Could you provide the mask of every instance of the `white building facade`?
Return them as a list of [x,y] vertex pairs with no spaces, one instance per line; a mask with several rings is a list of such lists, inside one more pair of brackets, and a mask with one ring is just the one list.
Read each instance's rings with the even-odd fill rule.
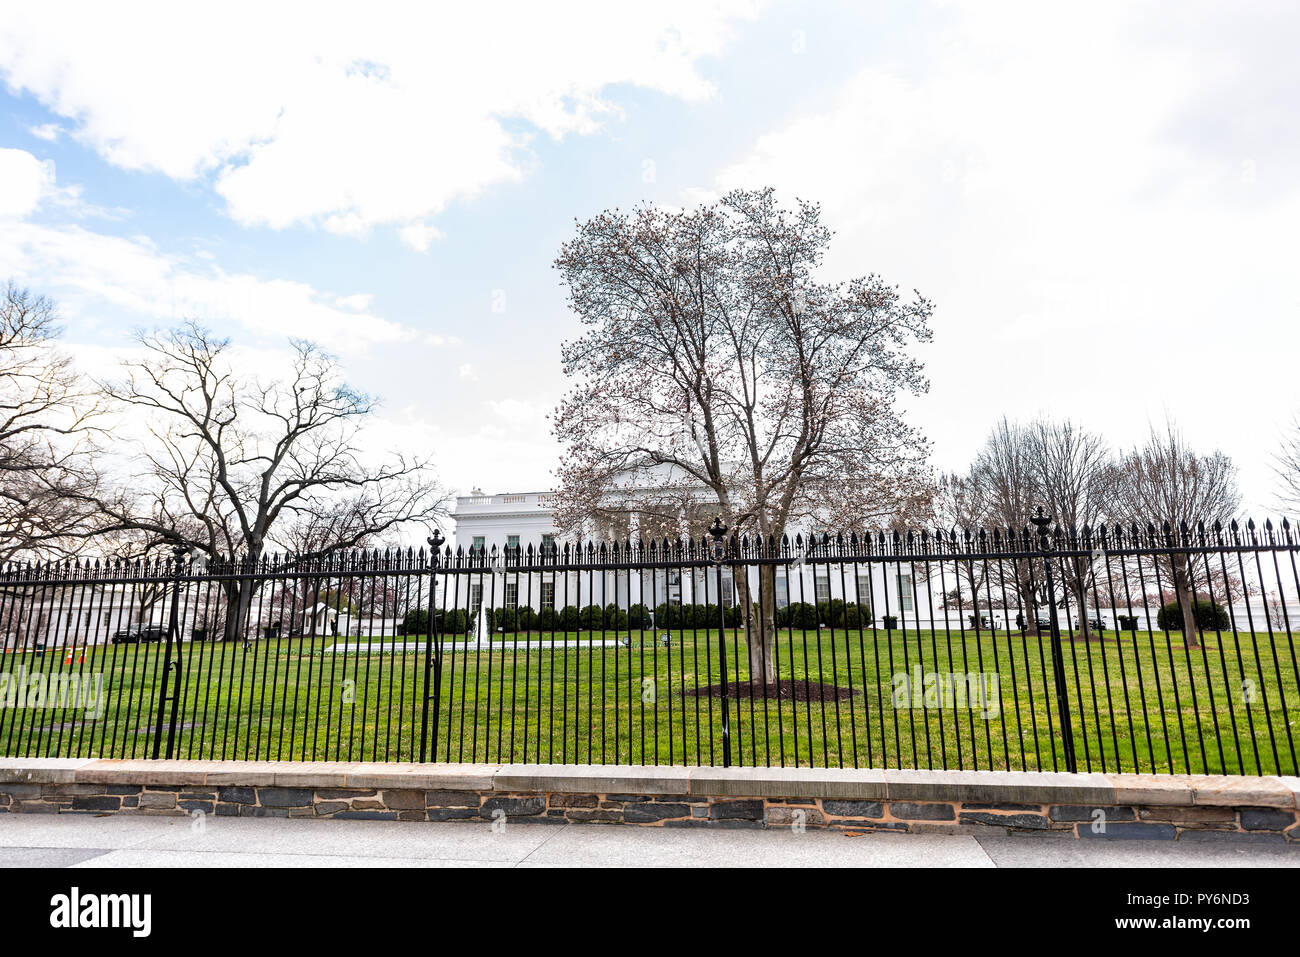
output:
[[[477,609],[484,601],[491,607],[542,609],[617,604],[622,610],[641,603],[651,610],[660,604],[717,604],[718,576],[712,569],[686,568],[648,571],[570,572],[492,575],[466,585],[474,591],[470,596],[447,596],[448,602]],[[838,599],[867,605],[880,623],[887,614],[909,623],[930,622],[930,594],[924,582],[916,580],[912,569],[893,563],[826,564],[797,562],[778,566],[775,587],[776,607],[799,602],[822,605]],[[454,549],[491,555],[518,549],[522,553],[579,544],[564,537],[553,521],[555,497],[549,492],[487,494],[477,490],[456,500]],[[738,604],[738,595],[731,569],[723,568],[721,590],[724,605]],[[758,596],[760,586],[757,566],[749,569],[751,594]],[[631,523],[631,539],[637,541],[635,516]],[[943,614],[936,600],[934,611]]]

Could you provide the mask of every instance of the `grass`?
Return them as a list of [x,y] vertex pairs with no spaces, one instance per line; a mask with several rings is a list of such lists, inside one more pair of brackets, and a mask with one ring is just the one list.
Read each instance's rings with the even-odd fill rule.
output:
[[[851,687],[851,700],[775,701],[743,693],[729,702],[732,764],[1050,770],[1066,767],[1049,640],[1023,635],[869,631],[782,633],[774,650],[780,678]],[[722,764],[722,704],[718,699],[684,692],[721,681],[718,633],[686,631],[665,647],[651,633],[632,632],[627,648],[493,648],[445,653],[437,711],[430,710],[430,756],[449,761],[680,764]],[[1296,774],[1297,669],[1294,646],[1288,634],[1206,636],[1203,649],[1184,649],[1177,634],[1108,632],[1104,640],[1063,642],[1063,674],[1079,770],[1258,774]],[[280,638],[250,643],[181,643],[175,757],[366,761],[419,759],[424,667],[422,654],[368,650],[325,654],[330,644],[366,642],[367,638]],[[4,669],[59,677],[103,675],[103,715],[96,718],[75,707],[0,707],[0,755],[146,757],[152,753],[163,647],[150,645],[94,646],[70,666],[56,649],[42,655],[7,655]],[[988,695],[973,707],[924,695],[926,674],[984,673]],[[726,632],[728,678],[749,678],[743,639]],[[899,691],[898,674],[922,675],[921,692]]]

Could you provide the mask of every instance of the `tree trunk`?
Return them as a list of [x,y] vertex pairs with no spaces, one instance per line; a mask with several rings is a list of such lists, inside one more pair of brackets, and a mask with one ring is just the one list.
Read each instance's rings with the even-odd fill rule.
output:
[[1175,592],[1181,613],[1185,645],[1189,648],[1200,648],[1198,629],[1195,618],[1194,598],[1190,585],[1188,569],[1188,560],[1186,555],[1175,554],[1171,556]]
[[1090,617],[1087,608],[1087,567],[1084,559],[1074,557],[1072,561],[1074,576],[1074,590],[1079,619],[1078,635],[1087,641],[1092,637]]
[[766,686],[775,686],[776,676],[773,645],[776,632],[775,619],[775,565],[759,565],[761,607],[756,611],[749,583],[747,571],[743,566],[737,570],[741,573],[735,576],[737,590],[742,606],[749,660],[750,681],[762,680]]
[[[1037,624],[1039,601],[1036,593],[1033,572],[1030,564],[1033,559],[1015,561],[1015,582],[1020,614],[1024,616],[1024,631],[1027,636],[1039,636],[1045,633]],[[1050,628],[1045,631],[1050,634]]]
[[[238,579],[232,582],[225,582],[222,587],[225,592],[225,618],[224,641],[243,641],[250,625],[247,620],[251,607],[254,586],[250,579]],[[256,637],[255,630],[252,637]]]

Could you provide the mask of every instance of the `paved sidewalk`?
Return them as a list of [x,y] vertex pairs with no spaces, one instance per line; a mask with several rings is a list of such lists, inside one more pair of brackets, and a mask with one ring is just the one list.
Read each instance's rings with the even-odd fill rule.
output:
[[397,822],[206,818],[199,829],[189,818],[68,815],[0,815],[0,866],[99,867],[255,867],[278,866],[327,867],[388,866],[419,867],[666,866],[981,867],[1090,866],[1300,866],[1300,847],[1129,840],[1080,840],[1053,836],[997,837],[867,834],[857,836],[821,831],[677,829],[565,824],[512,823],[497,832],[487,823],[410,824]]

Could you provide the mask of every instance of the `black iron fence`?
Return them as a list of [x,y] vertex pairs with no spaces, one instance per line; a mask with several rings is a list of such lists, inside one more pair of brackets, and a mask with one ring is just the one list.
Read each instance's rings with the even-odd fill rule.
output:
[[1040,517],[1034,529],[969,533],[878,533],[775,541],[732,537],[718,527],[705,539],[476,552],[433,550],[199,563],[182,554],[150,563],[80,562],[11,566],[0,572],[0,755],[302,760],[691,764],[1295,774],[1300,677],[1292,628],[1300,607],[1297,534],[1290,525],[1054,530]]

